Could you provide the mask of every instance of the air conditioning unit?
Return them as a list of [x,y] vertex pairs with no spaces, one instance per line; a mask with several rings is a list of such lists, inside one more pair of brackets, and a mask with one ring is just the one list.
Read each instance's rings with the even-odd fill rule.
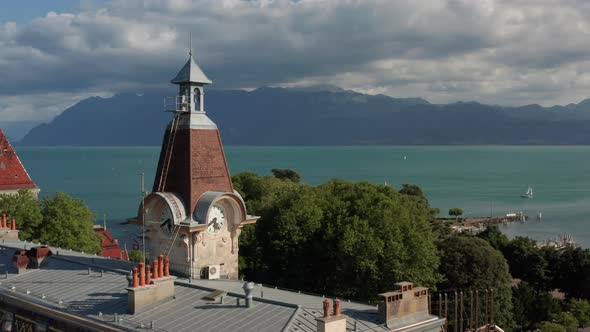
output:
[[220,279],[220,269],[221,271],[220,265],[210,265],[206,267],[207,274],[206,279]]

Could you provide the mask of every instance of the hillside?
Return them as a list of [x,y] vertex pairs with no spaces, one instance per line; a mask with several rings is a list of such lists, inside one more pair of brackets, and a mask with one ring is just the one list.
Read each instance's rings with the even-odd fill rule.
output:
[[[505,107],[486,105],[474,102],[462,102],[438,106],[419,98],[394,98],[382,95],[370,95],[338,89],[291,89],[263,87],[252,91],[230,90],[208,90],[206,96],[206,109],[210,118],[218,124],[225,144],[234,145],[343,145],[378,144],[590,144],[590,101],[586,100],[580,103],[546,108],[536,105],[517,107]],[[162,96],[174,94],[169,90],[141,94],[120,94],[110,98],[93,97],[82,101],[66,110],[51,122],[35,127],[20,141],[21,145],[38,146],[61,145],[97,146],[138,145],[160,145],[163,131],[172,114],[162,112]]]

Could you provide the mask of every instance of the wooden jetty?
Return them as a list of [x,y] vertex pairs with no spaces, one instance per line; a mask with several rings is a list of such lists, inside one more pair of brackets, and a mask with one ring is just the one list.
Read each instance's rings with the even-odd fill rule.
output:
[[455,218],[437,218],[434,220],[447,223],[452,223],[450,227],[456,232],[468,232],[474,234],[476,234],[486,229],[487,226],[498,224],[507,224],[513,222],[523,222],[529,220],[528,215],[521,213],[512,213],[505,216],[491,217],[477,217]]

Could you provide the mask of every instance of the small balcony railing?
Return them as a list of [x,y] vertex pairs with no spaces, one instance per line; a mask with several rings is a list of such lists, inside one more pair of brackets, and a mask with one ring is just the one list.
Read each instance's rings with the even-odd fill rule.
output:
[[190,112],[192,106],[191,99],[183,95],[177,95],[179,96],[164,97],[164,111],[169,112]]

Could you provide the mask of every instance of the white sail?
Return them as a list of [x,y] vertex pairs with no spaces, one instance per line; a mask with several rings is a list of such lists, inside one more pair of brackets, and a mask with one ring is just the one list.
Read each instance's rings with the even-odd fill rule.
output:
[[533,191],[532,186],[529,186],[525,194],[521,195],[522,198],[532,198],[533,196]]

